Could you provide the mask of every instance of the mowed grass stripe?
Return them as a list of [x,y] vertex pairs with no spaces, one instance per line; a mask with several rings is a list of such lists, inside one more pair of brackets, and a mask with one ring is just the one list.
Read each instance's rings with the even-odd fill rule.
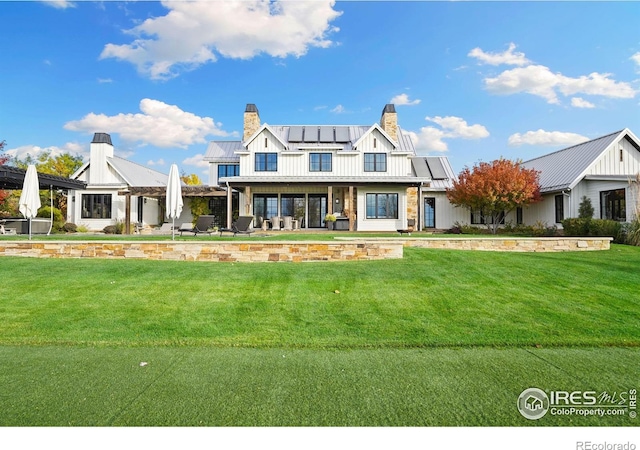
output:
[[635,425],[629,417],[560,417],[549,414],[539,421],[528,421],[516,409],[517,398],[524,389],[531,387],[550,389],[624,391],[636,386],[638,373],[631,368],[640,366],[640,350],[631,348],[582,349],[389,349],[355,350],[172,348],[94,348],[1,346],[0,384],[4,387],[0,394],[0,426],[404,426],[592,426]]
[[239,264],[129,260],[0,258],[0,267],[4,281],[0,286],[0,344],[45,344],[143,346],[220,346],[315,348],[372,348],[466,346],[640,346],[640,271],[640,248],[614,245],[611,251],[549,254],[522,254],[413,249],[407,248],[403,260],[291,264],[269,263]]

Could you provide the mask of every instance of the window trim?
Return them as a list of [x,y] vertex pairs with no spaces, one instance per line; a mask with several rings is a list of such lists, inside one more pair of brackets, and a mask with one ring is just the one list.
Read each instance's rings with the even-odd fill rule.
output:
[[[113,214],[113,194],[81,193],[81,219],[96,219],[100,220],[111,219]],[[104,210],[104,217],[99,217],[94,215],[94,211],[97,204],[101,205]],[[100,197],[100,202],[94,201]],[[88,205],[85,204],[85,199],[88,203]]]
[[[239,164],[218,164],[217,172],[218,174],[218,179],[223,178],[237,176],[239,176]],[[234,169],[233,171],[234,173],[230,175],[229,173],[229,169],[233,167]],[[224,168],[226,173],[222,174],[221,173],[221,169]]]
[[[397,220],[399,217],[399,193],[366,193],[365,198],[366,219],[383,220]],[[379,207],[379,200],[383,196],[385,196],[386,210],[387,214],[383,217],[378,215]],[[374,195],[374,209],[375,213],[372,215],[369,214],[369,198]],[[395,198],[395,202],[389,202],[389,198]],[[392,205],[392,208],[388,207]]]
[[[364,172],[387,172],[387,153],[364,153]],[[367,160],[372,157],[372,162]],[[372,166],[372,168],[367,168],[370,167]]]
[[[626,216],[627,212],[626,205],[626,188],[619,188],[599,192],[600,198],[600,215],[601,219],[615,220],[616,221],[622,222],[626,221]],[[607,205],[612,205],[610,217],[607,217]],[[617,195],[617,198],[613,200],[608,200],[611,194]],[[614,217],[613,212],[619,213],[620,217]],[[622,217],[622,213],[624,213],[624,217]]]
[[[471,220],[470,218],[471,225],[487,225],[485,218],[481,213],[481,211],[477,210],[471,210]],[[506,215],[504,211],[502,211],[499,220],[499,225],[505,225]],[[489,224],[493,224],[493,220],[491,216]]]
[[[254,168],[255,172],[277,172],[278,160],[278,154],[271,152],[256,152],[254,158]],[[274,159],[271,163],[274,164],[274,168],[269,170],[270,164],[269,158],[273,155]],[[264,158],[264,162],[261,161],[261,159]]]
[[[315,152],[309,154],[309,172],[332,172],[332,163],[333,157],[332,159],[333,154],[328,152]],[[312,159],[314,156],[318,156],[318,169],[313,169],[313,163]],[[325,156],[328,156],[328,169],[323,169],[325,161],[323,160]]]

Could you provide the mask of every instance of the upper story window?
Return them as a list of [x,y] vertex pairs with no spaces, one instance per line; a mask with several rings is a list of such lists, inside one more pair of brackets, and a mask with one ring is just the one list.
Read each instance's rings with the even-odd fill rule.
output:
[[277,171],[277,153],[255,153],[255,172],[266,171]]
[[384,153],[364,153],[364,172],[387,172],[387,155]]
[[83,194],[81,198],[82,208],[81,217],[89,219],[110,219],[112,212],[112,194]]
[[332,172],[332,153],[310,153],[309,160],[309,170],[312,172]]
[[239,165],[237,164],[222,164],[218,165],[218,179],[222,178],[227,177],[239,176]]

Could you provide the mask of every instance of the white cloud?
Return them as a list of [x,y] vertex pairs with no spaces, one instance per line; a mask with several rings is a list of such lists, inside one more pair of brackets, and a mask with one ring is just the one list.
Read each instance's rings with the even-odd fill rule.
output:
[[102,114],[89,113],[80,120],[68,122],[64,125],[65,130],[80,131],[91,133],[99,131],[119,134],[123,140],[131,142],[139,142],[160,147],[180,147],[184,148],[192,144],[206,142],[206,136],[212,135],[219,136],[227,136],[231,135],[220,128],[221,124],[215,123],[211,117],[200,117],[192,113],[183,111],[177,106],[167,104],[157,100],[144,99],[139,102],[142,113],[132,114],[120,114],[113,116]]
[[108,78],[98,78],[97,81],[98,83],[103,84],[108,83],[112,83],[113,81],[112,79]]
[[55,8],[60,9],[65,9],[77,6],[72,1],[66,0],[40,0],[44,3]]
[[573,107],[582,108],[595,108],[595,105],[592,103],[579,97],[575,97],[571,99],[571,104]]
[[489,136],[489,131],[483,126],[478,124],[472,125],[468,125],[464,119],[453,116],[440,117],[439,115],[434,117],[426,117],[425,120],[432,122],[440,126],[440,128],[429,126],[421,128],[419,133],[414,133],[410,134],[417,150],[434,151],[443,152],[448,150],[447,144],[443,139],[459,139],[459,138],[472,140],[485,138]]
[[505,64],[510,65],[523,66],[531,62],[525,57],[525,54],[521,52],[514,52],[516,46],[514,43],[510,43],[508,49],[501,53],[489,52],[485,52],[478,47],[475,48],[470,51],[467,56],[475,58],[481,63],[497,66]]
[[209,167],[209,162],[204,160],[204,155],[202,154],[197,154],[193,156],[188,158],[187,158],[182,161],[182,164],[191,166],[204,167],[202,168]]
[[148,166],[164,166],[165,164],[164,158],[163,160],[162,158],[156,161],[150,160],[147,163]]
[[634,61],[637,67],[636,66],[636,70],[639,74],[640,72],[640,52],[638,52],[636,53],[629,58],[633,61]]
[[540,65],[532,65],[525,67],[512,69],[504,71],[496,77],[484,79],[486,89],[495,94],[505,95],[519,93],[528,93],[546,99],[548,103],[559,104],[558,94],[560,93],[567,97],[577,94],[597,95],[612,98],[633,98],[637,93],[629,83],[616,81],[610,78],[611,74],[592,73],[587,76],[581,76],[577,78],[568,77],[558,73],[553,73],[548,67]]
[[515,133],[508,138],[508,145],[514,147],[525,145],[558,146],[558,145],[569,146],[585,142],[589,140],[587,137],[574,133],[554,131],[547,131],[540,129],[536,131],[529,131],[523,134]]
[[88,160],[89,154],[88,145],[84,145],[74,142],[68,142],[61,147],[55,146],[42,147],[34,145],[27,145],[7,150],[5,153],[12,158],[25,159],[29,154],[32,158],[36,158],[42,154],[49,154],[54,157],[65,153],[69,153],[74,156],[81,156],[84,160]]
[[420,103],[421,101],[420,99],[410,100],[408,95],[405,93],[394,96],[389,102],[389,103],[394,104],[399,106],[404,105],[416,105]]
[[336,114],[341,114],[346,112],[346,109],[343,107],[344,106],[340,104],[329,111]]
[[262,53],[279,58],[290,56],[300,57],[306,54],[311,47],[326,48],[334,43],[327,37],[340,29],[329,24],[341,14],[333,9],[335,0],[312,1],[254,0],[232,0],[208,2],[185,2],[165,1],[161,2],[169,11],[165,16],[148,19],[125,33],[135,37],[130,44],[107,44],[101,53],[100,58],[115,58],[133,63],[141,73],[153,79],[167,79],[177,76],[181,71],[193,69],[203,64],[216,61],[219,55],[226,58],[249,59]]

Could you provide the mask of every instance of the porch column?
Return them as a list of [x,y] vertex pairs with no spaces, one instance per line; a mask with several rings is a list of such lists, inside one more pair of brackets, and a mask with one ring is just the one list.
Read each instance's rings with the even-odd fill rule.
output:
[[245,191],[245,215],[251,215],[251,188],[250,186],[246,186]]
[[354,230],[354,214],[355,216],[354,207],[354,202],[353,198],[354,190],[353,186],[349,186],[348,196],[349,200],[349,230],[350,232]]
[[231,186],[227,185],[227,216],[226,227],[227,229],[231,229],[232,223],[232,190]]
[[131,232],[131,226],[130,228],[131,220],[131,193],[132,192],[128,191],[125,195],[125,234],[130,236]]
[[332,186],[328,186],[327,191],[327,204],[328,202],[327,209],[327,214],[333,214],[333,195]]
[[423,202],[423,198],[422,183],[420,183],[418,187],[417,211],[416,230],[422,230],[423,228],[422,223],[424,219],[423,218],[422,206]]

